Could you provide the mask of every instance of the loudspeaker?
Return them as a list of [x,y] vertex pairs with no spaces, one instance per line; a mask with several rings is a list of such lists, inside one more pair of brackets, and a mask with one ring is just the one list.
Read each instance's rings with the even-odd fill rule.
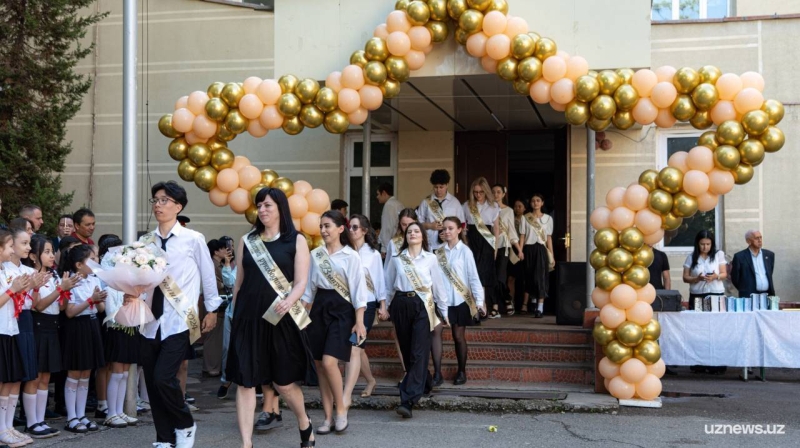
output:
[[586,305],[586,276],[587,262],[558,262],[556,265],[556,302],[557,306],[556,313],[556,323],[559,325],[582,325],[584,312]]
[[666,312],[674,312],[681,311],[681,303],[682,297],[679,291],[675,290],[668,290],[658,289],[656,292],[656,298],[652,305],[653,311]]

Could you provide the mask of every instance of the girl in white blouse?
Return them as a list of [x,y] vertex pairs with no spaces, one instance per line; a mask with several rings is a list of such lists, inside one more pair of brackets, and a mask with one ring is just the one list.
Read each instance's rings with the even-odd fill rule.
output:
[[432,308],[437,307],[441,316],[446,316],[447,310],[446,295],[441,274],[434,255],[427,251],[428,247],[427,236],[420,223],[415,222],[408,225],[400,253],[392,257],[386,270],[386,299],[389,303],[389,312],[394,325],[404,363],[406,374],[399,386],[401,403],[396,409],[397,413],[405,418],[412,418],[412,409],[424,393],[432,388],[432,379],[428,367],[432,328],[438,321]]
[[472,183],[469,196],[469,201],[463,205],[467,226],[467,239],[474,256],[479,276],[485,291],[485,296],[491,308],[489,318],[500,318],[500,313],[494,309],[494,290],[496,283],[495,261],[497,254],[497,245],[500,235],[499,217],[500,209],[493,196],[487,180],[483,177],[479,177]]
[[[394,235],[391,240],[391,244],[387,248],[384,261],[384,269],[387,267],[392,257],[398,254],[402,245],[406,228],[410,223],[418,221],[418,216],[415,210],[411,208],[405,208],[399,214],[398,225],[396,229],[394,229]],[[381,231],[392,231],[392,229],[381,229]]]
[[495,262],[496,284],[495,295],[496,299],[492,306],[493,311],[498,311],[498,307],[505,301],[508,315],[514,315],[513,297],[509,293],[509,287],[507,282],[509,275],[509,260],[512,249],[520,260],[524,259],[522,252],[522,245],[516,229],[514,211],[511,207],[505,204],[507,189],[503,184],[495,184],[492,188],[493,196],[500,209],[498,219],[499,231],[498,250]]
[[543,318],[544,301],[547,296],[549,287],[549,272],[555,267],[550,263],[548,251],[552,255],[552,244],[553,222],[552,217],[544,213],[544,196],[536,192],[532,197],[530,203],[533,211],[524,215],[521,224],[520,233],[525,235],[521,239],[525,241],[523,252],[525,256],[525,293],[521,313],[526,314],[528,310],[528,302],[536,303],[537,307],[533,312],[535,318]]

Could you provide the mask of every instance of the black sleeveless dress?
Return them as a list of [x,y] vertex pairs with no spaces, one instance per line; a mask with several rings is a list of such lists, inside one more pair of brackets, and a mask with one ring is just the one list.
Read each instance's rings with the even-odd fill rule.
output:
[[[242,258],[244,279],[236,299],[232,321],[229,348],[226,369],[226,378],[239,386],[252,387],[273,383],[283,385],[306,381],[307,375],[313,368],[308,347],[307,338],[287,313],[275,327],[262,317],[278,295],[262,273],[245,245]],[[294,276],[294,261],[296,249],[296,240],[286,241],[282,238],[272,242],[258,242],[265,246],[288,281],[292,283]]]

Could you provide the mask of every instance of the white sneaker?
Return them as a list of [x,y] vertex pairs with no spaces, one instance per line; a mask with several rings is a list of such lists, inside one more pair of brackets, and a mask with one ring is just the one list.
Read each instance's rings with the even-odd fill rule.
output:
[[195,423],[192,427],[184,429],[176,429],[176,441],[175,448],[192,448],[194,445],[195,437],[197,429],[197,425]]
[[200,410],[200,408],[192,404],[188,403],[186,403],[187,406],[191,412],[195,412]]
[[27,445],[28,443],[22,439],[21,439],[9,430],[4,430],[0,435],[0,444],[4,444],[12,448],[17,448],[22,447]]
[[17,430],[13,428],[12,428],[8,430],[19,439],[20,439],[20,441],[26,445],[31,444],[33,443],[33,439],[29,436],[26,434],[22,433]]
[[164,442],[155,442],[157,443],[153,443],[153,447],[156,448],[174,448],[174,446],[172,444]]
[[129,416],[124,413],[122,413],[118,415],[119,418],[126,422],[128,426],[135,426],[138,424],[139,420],[135,418]]
[[103,425],[113,428],[124,428],[128,426],[127,422],[118,415],[112,415],[105,419]]

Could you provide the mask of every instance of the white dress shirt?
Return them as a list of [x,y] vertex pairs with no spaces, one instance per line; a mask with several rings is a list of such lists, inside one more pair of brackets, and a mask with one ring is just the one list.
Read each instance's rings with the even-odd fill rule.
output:
[[[0,309],[0,334],[10,336],[14,336],[19,334],[18,322],[14,315],[14,303],[12,298],[9,298],[6,302]],[[10,287],[10,278],[8,273],[0,265],[0,294],[5,294]]]
[[398,224],[400,212],[405,208],[403,204],[392,195],[383,206],[381,217],[381,231],[379,235],[379,241],[381,245],[381,253],[387,253],[388,244],[391,244],[391,239],[395,234]]
[[[453,195],[448,192],[444,199],[440,201],[433,194],[422,200],[417,210],[417,215],[420,223],[433,223],[438,222],[436,216],[429,207],[429,199],[439,202],[444,217],[456,216],[463,222],[465,222],[464,211],[460,202]],[[441,246],[443,243],[439,241],[439,232],[436,230],[426,230],[431,251]]]
[[[484,289],[479,278],[473,254],[469,247],[460,241],[451,249],[446,243],[444,246],[445,253],[451,270],[465,285],[472,293],[479,308],[484,304]],[[448,306],[458,306],[465,301],[462,296],[458,294],[446,275],[442,272],[443,281],[446,292],[446,299]]]
[[[113,289],[109,287],[106,287],[105,290],[107,292],[107,296],[105,304],[105,312],[107,316],[113,316],[123,306],[124,302],[124,294],[120,291]],[[116,323],[116,319],[110,319],[106,325],[110,327],[112,324]]]
[[758,255],[754,255],[751,249],[750,253],[752,258],[754,269],[756,284],[756,291],[769,291],[769,282],[766,271],[764,260],[763,250],[759,250]]
[[[74,305],[80,305],[89,300],[94,293],[95,288],[102,290],[103,288],[100,279],[94,275],[91,275],[79,281],[75,287],[71,291],[71,296],[69,300],[69,304]],[[80,313],[74,317],[89,315],[96,315],[98,311],[97,309],[97,305],[93,306],[88,306]]]
[[[494,222],[498,217],[501,210],[496,203],[490,204],[488,200],[483,203],[476,203],[477,210],[486,226],[489,227],[493,226]],[[469,202],[464,202],[462,209],[468,225],[475,225],[470,209]]]
[[[447,293],[444,284],[444,280],[435,255],[430,252],[422,250],[417,257],[411,260],[423,285],[431,289],[436,305],[442,316],[447,316]],[[389,305],[396,292],[400,291],[405,292],[412,292],[416,290],[406,276],[399,256],[395,256],[391,259],[385,274],[386,282],[386,295],[387,305]],[[401,254],[409,255],[406,248]]]
[[[221,305],[222,301],[217,290],[215,269],[204,236],[200,233],[184,227],[177,221],[168,234],[162,237],[168,238],[166,245],[167,271],[186,297],[191,302],[197,316],[199,316],[198,306],[197,302],[202,289],[205,307],[208,312],[214,312]],[[162,316],[157,321],[146,324],[143,334],[146,338],[153,339],[161,326],[161,340],[189,330],[187,324],[178,312],[165,300]],[[161,247],[161,237],[160,230],[156,227],[154,243],[157,247]]]
[[[690,276],[698,276],[701,274],[715,274],[719,275],[720,271],[718,266],[727,264],[723,251],[719,250],[715,256],[703,258],[702,256],[698,257],[698,264],[693,268],[691,268],[692,260],[692,254],[688,255],[684,264],[683,268],[690,268]],[[709,282],[701,281],[696,283],[690,284],[690,294],[724,293],[725,289],[722,280],[717,279]]]
[[[514,213],[512,207],[500,208],[498,221],[500,226],[499,240],[497,245],[498,249],[503,248],[510,248],[519,241],[519,237],[517,233],[514,218]],[[504,227],[506,231],[502,231]]]
[[367,288],[367,302],[373,302],[385,300],[385,285],[383,265],[381,257],[379,252],[373,249],[367,244],[363,244],[358,252],[364,270],[369,273],[374,287],[374,293]]
[[[39,295],[40,299],[48,296],[55,292],[61,283],[61,279],[56,275],[54,274],[49,276],[46,284],[39,289]],[[60,307],[59,300],[57,297],[49,306],[42,311],[43,314],[54,315],[58,315],[60,312]]]
[[[332,264],[334,272],[340,276],[347,284],[352,304],[356,310],[366,307],[369,292],[366,285],[364,272],[360,256],[350,246],[345,246],[333,254],[328,254]],[[305,303],[313,303],[318,288],[334,290],[333,286],[321,272],[312,254],[310,273],[302,299]],[[327,253],[327,248],[322,245],[322,249]]]
[[[35,268],[34,269],[22,264],[16,266],[13,262],[8,261],[3,263],[3,267],[6,273],[12,279],[8,282],[10,286],[12,280],[22,275],[29,275],[36,274]],[[28,290],[25,295],[25,301],[22,310],[31,310],[33,305],[32,290]]]
[[[525,216],[523,216],[520,228],[525,228],[525,245],[541,244],[546,246],[546,237],[543,242],[538,231],[537,233],[530,224]],[[545,236],[551,236],[553,233],[553,221],[551,215],[543,214],[538,220],[544,230]],[[519,233],[523,233],[521,229]]]

